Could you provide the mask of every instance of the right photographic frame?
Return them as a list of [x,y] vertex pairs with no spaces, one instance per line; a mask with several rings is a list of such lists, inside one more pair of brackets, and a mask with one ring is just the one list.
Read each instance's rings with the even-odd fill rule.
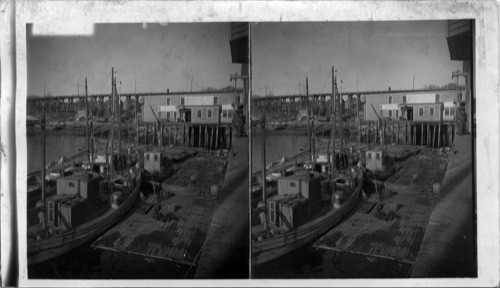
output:
[[476,136],[474,47],[475,21],[470,19],[453,20],[369,22],[264,22],[251,24],[252,52],[251,141],[251,254],[252,278],[395,278],[478,277],[477,247],[475,143]]

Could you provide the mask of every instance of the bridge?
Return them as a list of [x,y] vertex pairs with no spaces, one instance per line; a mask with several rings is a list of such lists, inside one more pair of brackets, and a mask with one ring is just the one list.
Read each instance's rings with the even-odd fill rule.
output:
[[[77,110],[81,110],[86,108],[86,95],[63,95],[51,96],[29,95],[27,97],[27,109],[28,113],[35,111],[41,111],[45,102],[46,111],[49,113],[68,112],[73,112]],[[124,103],[130,103],[133,98],[137,104],[142,105],[138,100],[142,97],[145,97],[178,96],[215,93],[226,92],[233,92],[231,91],[208,91],[176,92],[171,92],[168,90],[165,92],[132,92],[119,94],[120,98],[125,100]],[[109,102],[110,94],[88,94],[89,108],[92,109],[102,106],[107,102]],[[242,93],[243,89],[236,89],[235,92]]]
[[[308,98],[306,95],[287,95],[258,97],[253,97],[252,101],[256,108],[265,110],[266,112],[281,111],[287,112],[294,110],[306,109],[308,100],[313,110],[322,109],[326,109],[330,115],[331,113],[331,93],[317,93],[313,94],[310,94]],[[362,108],[363,102],[360,101],[361,97],[366,95],[387,94],[416,93],[443,90],[448,90],[446,89],[421,89],[415,90],[408,89],[404,90],[379,90],[352,92],[341,92],[340,94],[342,98],[347,98],[346,103],[356,103],[353,101],[358,100],[357,106]],[[342,107],[346,107],[343,104]]]

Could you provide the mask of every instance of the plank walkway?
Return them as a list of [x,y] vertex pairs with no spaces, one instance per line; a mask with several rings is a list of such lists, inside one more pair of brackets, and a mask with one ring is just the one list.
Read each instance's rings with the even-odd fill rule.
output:
[[112,228],[93,243],[91,247],[118,252],[124,252],[154,258],[172,261],[192,266],[196,265],[197,259],[206,238],[216,204],[214,200],[206,197],[198,197],[174,196],[162,202],[162,213],[167,215],[167,203],[176,203],[176,211],[172,214],[178,218],[165,222],[153,218],[153,208],[146,215],[140,208],[124,221]]
[[320,238],[313,246],[322,249],[333,250],[339,252],[348,252],[394,260],[405,263],[413,264],[417,256],[432,209],[432,205],[423,205],[415,203],[415,201],[402,201],[399,203],[394,202],[399,206],[396,213],[400,217],[395,219],[386,221],[387,220],[378,219],[375,215],[377,208],[372,206],[375,204],[368,201],[362,204],[355,214]]

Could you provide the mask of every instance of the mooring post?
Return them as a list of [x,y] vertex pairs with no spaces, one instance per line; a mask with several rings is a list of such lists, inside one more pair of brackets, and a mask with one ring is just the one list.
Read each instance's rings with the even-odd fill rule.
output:
[[441,126],[442,126],[440,121],[438,129],[438,149],[441,145]]
[[218,150],[219,150],[219,124],[217,124],[216,129],[216,140],[215,149]]

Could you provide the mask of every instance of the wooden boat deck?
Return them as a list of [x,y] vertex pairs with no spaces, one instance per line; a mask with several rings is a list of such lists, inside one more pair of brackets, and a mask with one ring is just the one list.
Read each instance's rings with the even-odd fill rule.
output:
[[[189,265],[195,266],[198,261],[197,257],[202,248],[208,232],[216,204],[215,200],[207,197],[189,196],[173,196],[162,202],[161,209],[162,214],[178,217],[166,222],[161,221],[153,218],[154,208],[151,209],[152,197],[148,198],[131,216],[108,231],[93,243],[92,247],[101,249],[134,254],[152,258],[167,260]],[[168,202],[176,205],[176,211],[170,214],[167,211]]]
[[[436,150],[430,150],[428,149],[404,161],[396,173],[387,179],[385,182],[386,187],[391,190],[400,193],[418,194],[419,193],[428,193],[432,192],[432,185],[435,183],[442,183],[446,171],[447,163],[447,156],[439,155]],[[418,173],[419,176],[417,181],[413,181],[413,174]]]
[[405,263],[413,264],[419,251],[428,222],[434,205],[427,199],[421,196],[414,196],[404,195],[407,198],[393,199],[393,203],[396,203],[398,207],[396,213],[400,219],[387,220],[378,219],[375,215],[377,209],[374,202],[366,201],[357,209],[356,213],[323,236],[313,246],[322,249],[353,253],[389,259]]

